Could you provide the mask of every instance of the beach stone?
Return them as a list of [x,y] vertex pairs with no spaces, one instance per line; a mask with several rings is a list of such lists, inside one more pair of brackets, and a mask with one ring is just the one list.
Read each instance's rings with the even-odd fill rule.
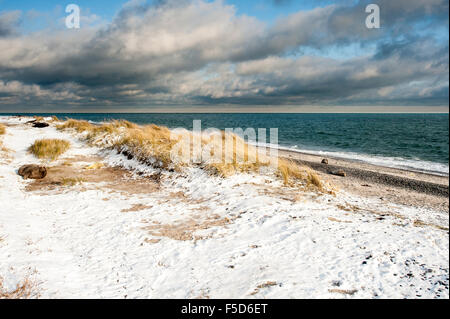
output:
[[18,173],[21,176],[25,179],[40,179],[44,178],[47,174],[47,170],[46,167],[39,166],[34,164],[29,164],[31,165],[24,165],[19,168]]
[[129,152],[127,150],[123,150],[125,151],[122,151],[122,155],[126,156],[128,160],[134,159],[133,158],[134,156]]
[[341,169],[338,170],[333,172],[332,173],[332,174],[337,176],[346,177],[347,175],[345,171]]
[[328,159],[324,158],[325,159],[322,159],[321,163],[326,165],[330,164],[329,163]]
[[35,122],[33,125],[33,127],[37,128],[41,128],[48,127],[49,125],[48,123],[42,122]]

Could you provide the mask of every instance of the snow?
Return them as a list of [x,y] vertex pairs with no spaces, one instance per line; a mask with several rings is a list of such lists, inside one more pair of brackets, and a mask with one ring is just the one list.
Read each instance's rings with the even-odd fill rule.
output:
[[[225,179],[211,176],[198,168],[187,168],[181,173],[162,172],[161,188],[149,194],[121,194],[97,187],[82,190],[78,186],[59,192],[36,193],[24,190],[28,182],[17,175],[17,168],[24,164],[41,162],[26,152],[28,147],[38,138],[61,138],[71,141],[72,147],[59,161],[78,155],[102,155],[105,165],[119,165],[136,172],[153,175],[157,170],[107,150],[86,145],[73,134],[58,131],[52,126],[42,129],[34,129],[23,124],[27,118],[0,117],[0,123],[17,124],[7,127],[7,133],[2,138],[4,146],[11,150],[11,161],[0,161],[0,239],[0,275],[3,279],[3,289],[11,290],[28,275],[34,278],[41,298],[333,298],[448,298],[449,239],[448,231],[428,226],[418,227],[413,224],[416,219],[448,228],[448,213],[391,204],[375,199],[357,197],[341,191],[336,196],[302,192],[298,200],[291,200],[295,191],[267,177],[239,174]],[[162,225],[178,225],[182,228],[193,220],[199,224],[227,218],[225,222],[192,231],[192,240],[178,240],[169,235],[158,236]],[[145,205],[145,209],[127,212],[122,211],[138,204]],[[359,207],[358,211],[347,211],[350,205]],[[257,288],[268,281],[276,284]]]

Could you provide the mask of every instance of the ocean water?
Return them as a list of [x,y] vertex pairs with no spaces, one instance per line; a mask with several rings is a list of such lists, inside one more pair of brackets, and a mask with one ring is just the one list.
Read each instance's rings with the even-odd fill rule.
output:
[[449,114],[240,114],[198,114],[110,113],[94,114],[73,113],[56,115],[61,118],[67,117],[98,122],[114,119],[125,119],[140,124],[147,124],[152,123],[173,128],[181,127],[192,130],[193,120],[202,120],[202,129],[214,127],[219,129],[232,128],[278,128],[279,142],[279,147],[296,151],[351,159],[380,165],[433,173],[441,175],[449,175]]

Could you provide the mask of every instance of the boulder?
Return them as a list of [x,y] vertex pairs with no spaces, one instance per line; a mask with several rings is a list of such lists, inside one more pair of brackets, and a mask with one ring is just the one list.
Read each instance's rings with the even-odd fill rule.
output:
[[18,173],[21,176],[25,179],[40,179],[44,178],[47,174],[47,170],[46,167],[39,166],[34,164],[29,164],[31,165],[24,165],[19,168]]
[[49,124],[44,122],[35,122],[34,124],[33,122],[33,127],[38,128],[44,128],[49,126]]
[[134,156],[129,152],[127,150],[123,150],[122,153],[123,155],[127,157],[128,161],[129,160],[133,159]]
[[339,170],[331,172],[331,174],[338,176],[345,177],[347,176],[346,172],[344,170],[340,169]]
[[325,159],[322,159],[321,163],[326,165],[330,164],[329,163],[328,159],[324,158]]

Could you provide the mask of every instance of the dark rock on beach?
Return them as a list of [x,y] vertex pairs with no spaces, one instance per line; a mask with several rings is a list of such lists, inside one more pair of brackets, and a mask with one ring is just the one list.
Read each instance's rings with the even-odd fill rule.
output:
[[130,160],[134,158],[133,154],[132,154],[126,150],[123,150],[121,154],[127,157],[128,160]]
[[328,159],[324,158],[325,159],[322,159],[321,163],[326,165],[330,164],[329,163]]
[[47,169],[44,167],[33,164],[29,164],[31,165],[24,165],[19,168],[18,173],[21,176],[25,179],[40,179],[44,178],[47,174]]
[[49,126],[49,124],[44,122],[35,122],[34,124],[33,122],[33,127],[36,128],[44,128]]
[[336,171],[332,171],[331,174],[334,175],[344,177],[348,176],[347,175],[345,171],[341,169],[340,169]]

